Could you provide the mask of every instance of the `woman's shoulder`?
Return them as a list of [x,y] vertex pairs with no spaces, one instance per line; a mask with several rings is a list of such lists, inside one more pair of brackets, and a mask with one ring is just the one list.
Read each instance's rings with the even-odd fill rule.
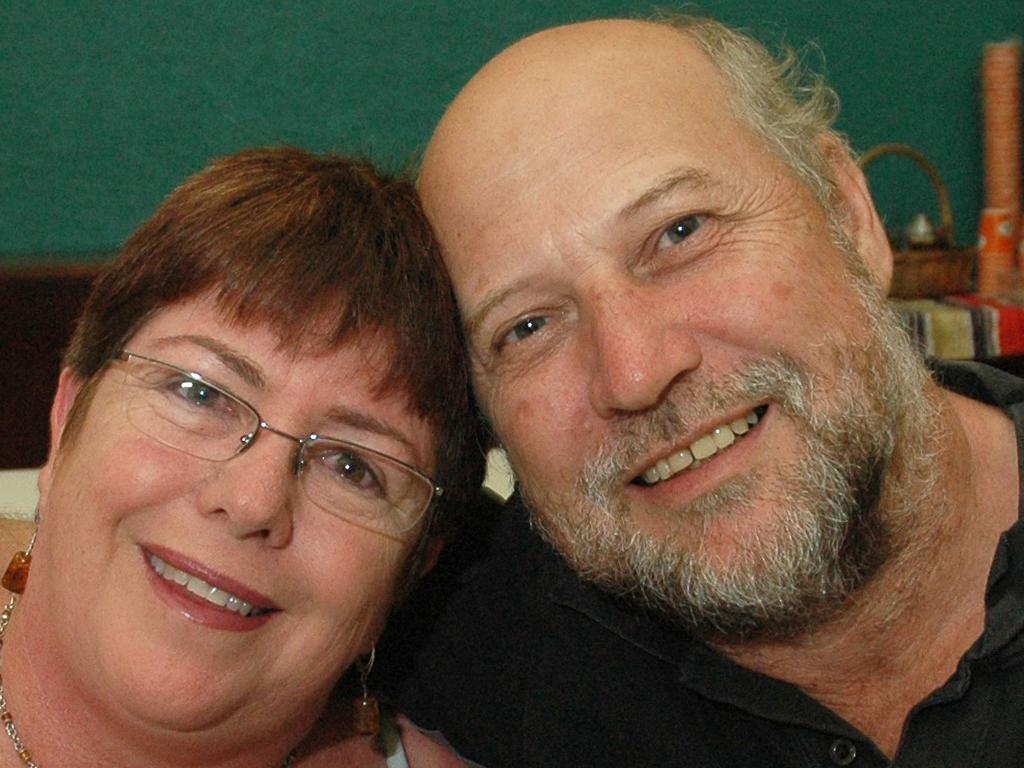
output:
[[468,768],[472,765],[459,757],[443,740],[439,735],[421,731],[413,724],[404,717],[399,716],[396,721],[399,734],[407,759],[407,765],[411,768]]
[[422,732],[405,718],[382,715],[381,734],[377,738],[353,733],[349,722],[328,716],[318,724],[300,752],[295,768],[337,768],[341,766],[356,766],[370,768],[470,768],[471,764],[460,759],[438,736]]

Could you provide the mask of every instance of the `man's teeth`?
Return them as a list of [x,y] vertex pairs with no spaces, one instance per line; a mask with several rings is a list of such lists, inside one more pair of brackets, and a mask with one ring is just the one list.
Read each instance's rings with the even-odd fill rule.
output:
[[720,451],[726,449],[734,443],[737,437],[744,435],[760,420],[756,412],[752,411],[744,417],[719,426],[698,438],[689,446],[658,461],[642,474],[642,478],[646,484],[653,485],[670,478],[689,468],[694,468]]
[[175,568],[153,554],[149,554],[149,561],[155,572],[166,580],[184,587],[191,593],[215,605],[238,613],[243,616],[260,615],[266,611],[254,608],[252,604],[240,598],[210,585],[198,577]]

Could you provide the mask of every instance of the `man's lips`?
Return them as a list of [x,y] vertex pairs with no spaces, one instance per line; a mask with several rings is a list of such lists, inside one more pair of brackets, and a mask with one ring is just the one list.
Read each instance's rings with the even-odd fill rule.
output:
[[[257,617],[279,609],[267,598],[225,577],[214,574],[205,569],[185,562],[168,553],[162,552],[162,557],[146,549],[145,554],[148,563],[156,574],[166,581],[178,585],[197,598],[225,610],[247,617]],[[201,577],[196,571],[202,571]],[[173,565],[167,560],[174,560]]]
[[744,436],[757,426],[761,418],[767,410],[767,405],[761,405],[741,416],[718,425],[698,437],[689,444],[676,449],[653,462],[642,472],[633,479],[632,483],[645,486],[654,486],[685,471],[696,468],[715,455],[727,449],[739,438]]

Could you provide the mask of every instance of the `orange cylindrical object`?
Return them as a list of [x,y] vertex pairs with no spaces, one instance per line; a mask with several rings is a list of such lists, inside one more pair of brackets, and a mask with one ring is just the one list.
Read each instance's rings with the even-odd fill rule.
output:
[[986,208],[982,212],[979,228],[978,253],[978,292],[984,294],[998,294],[1005,283],[1008,274],[1016,267],[1015,216],[1010,209]]
[[1016,238],[1021,212],[1021,153],[1020,96],[1021,41],[1014,40],[1009,42],[988,44],[984,49],[982,68],[982,92],[984,125],[985,208],[1009,210],[1012,236]]

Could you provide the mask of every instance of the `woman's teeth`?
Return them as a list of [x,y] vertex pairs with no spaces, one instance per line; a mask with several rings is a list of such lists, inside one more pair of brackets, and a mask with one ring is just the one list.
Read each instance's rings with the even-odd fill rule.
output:
[[256,608],[250,603],[209,584],[198,577],[175,568],[151,553],[148,559],[155,572],[164,579],[186,588],[191,593],[213,604],[244,616],[257,616],[267,611]]
[[698,438],[687,447],[660,460],[643,473],[642,478],[647,485],[654,485],[670,478],[685,470],[699,466],[701,462],[732,445],[738,437],[746,434],[760,420],[757,411],[751,411],[746,416],[721,425]]

